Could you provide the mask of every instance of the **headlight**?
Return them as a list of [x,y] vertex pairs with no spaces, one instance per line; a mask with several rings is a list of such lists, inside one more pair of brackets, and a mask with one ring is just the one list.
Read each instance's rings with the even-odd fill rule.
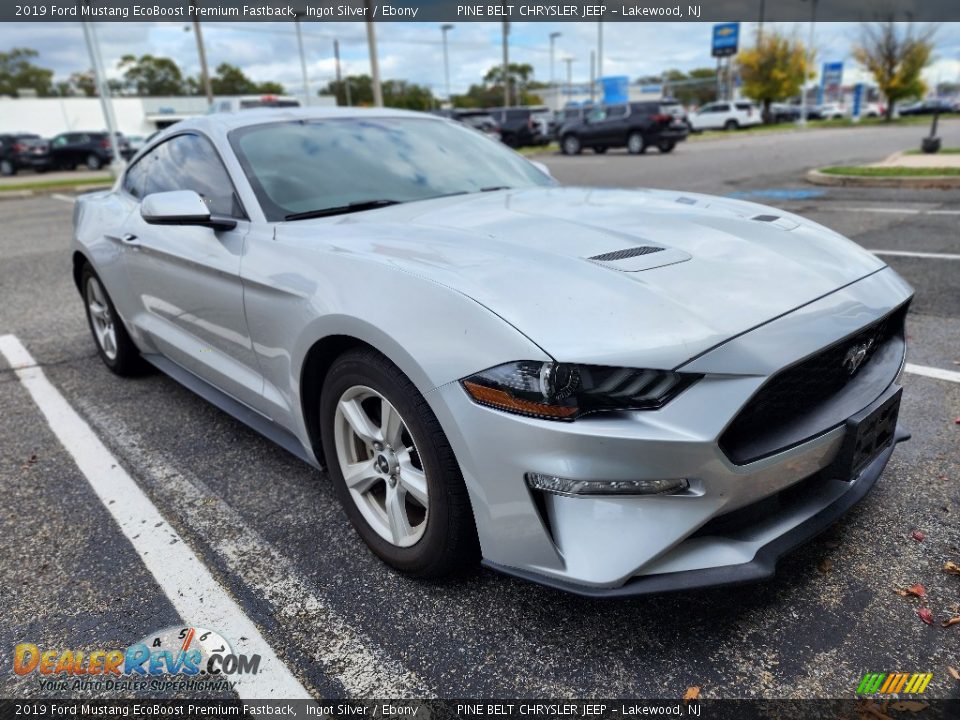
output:
[[519,414],[548,419],[571,421],[587,413],[606,410],[652,410],[660,408],[679,393],[702,376],[661,370],[638,369],[532,361],[517,361],[494,367],[463,379],[462,385],[471,397],[480,404]]

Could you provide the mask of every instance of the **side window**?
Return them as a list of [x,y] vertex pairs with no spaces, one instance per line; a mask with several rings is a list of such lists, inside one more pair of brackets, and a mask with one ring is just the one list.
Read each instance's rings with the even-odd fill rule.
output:
[[718,107],[717,104],[707,104],[700,109],[699,113],[710,113],[718,111]]
[[124,191],[138,199],[142,198],[144,194],[144,182],[146,177],[148,165],[153,159],[153,152],[150,155],[146,156],[133,165],[127,168],[122,186]]
[[607,110],[607,117],[611,119],[615,119],[625,117],[627,113],[627,107],[624,105],[616,105],[610,106]]
[[178,135],[157,147],[151,154],[155,158],[147,174],[144,194],[177,190],[194,190],[203,198],[212,213],[236,217],[243,215],[233,190],[233,186],[227,172],[209,141],[197,135]]
[[749,103],[744,103],[740,102],[742,103],[736,103],[736,106],[738,110],[743,111],[747,111],[751,109],[751,104]]

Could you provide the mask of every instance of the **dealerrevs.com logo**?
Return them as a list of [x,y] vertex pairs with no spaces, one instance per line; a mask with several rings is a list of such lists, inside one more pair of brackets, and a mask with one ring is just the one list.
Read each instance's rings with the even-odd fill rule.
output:
[[855,692],[859,695],[923,694],[933,677],[933,673],[866,673]]
[[71,649],[44,649],[33,643],[26,642],[17,644],[14,649],[14,673],[19,676],[37,676],[44,690],[145,690],[232,689],[237,683],[229,677],[259,672],[260,655],[235,653],[230,643],[218,632],[198,627],[170,626],[150,635],[124,649],[97,649],[86,651]]

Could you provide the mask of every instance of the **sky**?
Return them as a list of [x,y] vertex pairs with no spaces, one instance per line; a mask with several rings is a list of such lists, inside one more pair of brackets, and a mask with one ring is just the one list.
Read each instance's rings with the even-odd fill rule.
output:
[[[609,22],[603,25],[604,50],[603,75],[656,76],[671,67],[686,70],[715,64],[710,53],[710,23],[643,23]],[[291,93],[299,93],[302,86],[294,23],[203,22],[203,33],[210,70],[223,61],[236,65],[256,81],[276,80],[284,84]],[[566,81],[565,57],[572,57],[572,81],[587,81],[590,71],[590,52],[597,47],[597,22],[565,23],[534,22],[510,24],[510,60],[533,64],[535,79],[548,83],[551,78],[549,34],[558,31],[554,67],[556,82]],[[376,28],[382,79],[404,79],[428,86],[439,96],[445,96],[441,30],[437,23],[377,23]],[[116,63],[123,54],[151,54],[173,57],[187,75],[200,73],[196,41],[188,23],[123,23],[97,23],[96,28],[108,76],[117,77]],[[29,46],[40,53],[36,64],[53,69],[57,79],[65,79],[72,72],[91,67],[80,23],[0,23],[0,51]],[[309,21],[302,24],[311,94],[335,78],[333,39],[339,39],[344,74],[370,73],[365,24]],[[501,61],[501,27],[500,23],[460,22],[448,33],[451,92],[457,94],[478,82],[489,68]],[[861,31],[858,23],[816,23],[814,41],[819,61],[845,61],[844,83],[870,79],[854,67],[850,52]],[[928,83],[960,81],[960,23],[941,23],[937,29],[935,61],[924,73]],[[806,42],[809,24],[779,23],[778,29],[796,33]],[[741,37],[752,38],[756,23],[742,23]]]

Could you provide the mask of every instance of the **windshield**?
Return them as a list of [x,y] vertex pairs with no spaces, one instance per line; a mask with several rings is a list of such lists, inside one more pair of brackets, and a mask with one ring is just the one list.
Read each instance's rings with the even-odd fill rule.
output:
[[455,194],[478,192],[495,188],[513,188],[555,184],[548,176],[502,145],[469,128],[441,120],[411,117],[373,117],[276,122],[239,128],[229,134],[230,141],[269,221],[279,221],[290,215],[387,201],[408,202]]

